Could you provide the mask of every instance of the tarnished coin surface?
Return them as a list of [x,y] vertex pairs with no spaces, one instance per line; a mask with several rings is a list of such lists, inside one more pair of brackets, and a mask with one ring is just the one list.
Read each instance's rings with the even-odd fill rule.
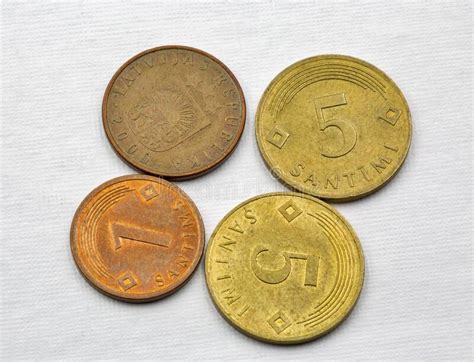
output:
[[150,176],[133,175],[112,179],[93,190],[80,205],[73,219],[70,238],[72,254],[80,271],[92,286],[110,297],[129,302],[143,302],[155,300],[170,294],[175,291],[187,281],[200,261],[204,243],[204,227],[198,210],[190,198],[179,188],[164,180]]
[[270,84],[261,98],[256,116],[256,136],[260,151],[267,165],[279,179],[292,188],[322,198],[334,201],[346,201],[363,197],[377,190],[392,178],[405,160],[411,142],[411,116],[406,100],[396,84],[382,71],[370,64],[352,57],[336,55],[325,55],[305,59],[290,66],[280,73]]
[[338,212],[325,203],[308,195],[293,193],[271,193],[255,197],[239,205],[227,214],[216,228],[210,239],[206,252],[205,267],[207,285],[212,299],[218,310],[230,324],[247,335],[266,342],[282,344],[295,344],[315,339],[332,330],[348,316],[359,296],[364,278],[364,258],[358,238],[350,226]]
[[182,46],[164,46],[142,52],[125,63],[114,75],[105,92],[103,103],[103,124],[108,138],[118,155],[135,168],[151,174],[173,179],[184,179],[198,176],[209,171],[221,163],[232,153],[238,142],[244,129],[246,109],[243,93],[237,80],[228,68],[216,58],[200,50]]

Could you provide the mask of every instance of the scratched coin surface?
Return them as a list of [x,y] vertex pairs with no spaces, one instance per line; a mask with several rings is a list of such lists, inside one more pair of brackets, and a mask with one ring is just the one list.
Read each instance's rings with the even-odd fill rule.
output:
[[358,238],[350,226],[338,212],[325,203],[308,195],[293,193],[271,193],[255,197],[239,205],[227,214],[216,228],[210,239],[206,252],[205,267],[207,285],[214,304],[227,321],[243,333],[266,342],[282,344],[302,343],[319,337],[332,330],[346,318],[356,302],[362,287],[364,276],[364,258]]
[[71,227],[71,248],[74,259],[80,271],[92,286],[110,297],[129,302],[144,302],[158,299],[174,292],[187,281],[200,261],[204,243],[204,227],[198,210],[192,201],[182,190],[166,181],[151,176],[133,175],[113,179],[99,186],[90,193],[81,204],[75,214]]
[[117,153],[132,166],[148,173],[172,179],[184,179],[198,176],[209,171],[224,161],[234,150],[244,129],[246,109],[243,93],[237,80],[228,68],[216,58],[200,50],[182,46],[165,46],[144,51],[126,62],[114,75],[105,92],[102,111],[103,123],[108,139]]
[[406,158],[411,139],[411,116],[406,100],[398,87],[387,75],[373,65],[352,57],[336,55],[324,55],[305,59],[290,66],[280,73],[270,84],[261,98],[256,116],[256,136],[260,151],[267,165],[282,182],[294,189],[333,201],[347,201],[365,196],[380,188],[393,177]]

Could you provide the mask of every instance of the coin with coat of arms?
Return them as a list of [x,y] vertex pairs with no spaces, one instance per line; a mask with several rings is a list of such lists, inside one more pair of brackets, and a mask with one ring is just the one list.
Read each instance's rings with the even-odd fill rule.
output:
[[199,176],[211,170],[223,162],[234,150],[244,129],[246,110],[244,96],[236,78],[224,64],[214,57],[200,50],[182,46],[165,46],[147,50],[137,55],[128,61],[115,73],[106,90],[103,102],[103,123],[108,139],[119,156],[136,169],[155,175],[173,179],[184,179]]

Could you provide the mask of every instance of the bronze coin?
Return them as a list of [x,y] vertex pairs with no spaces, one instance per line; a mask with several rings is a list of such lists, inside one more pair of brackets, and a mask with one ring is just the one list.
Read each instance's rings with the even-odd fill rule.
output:
[[147,50],[135,56],[125,63],[115,74],[109,83],[104,95],[102,111],[103,123],[108,139],[119,156],[132,166],[147,173],[171,179],[184,179],[199,176],[211,170],[223,162],[234,150],[244,129],[246,112],[244,96],[238,81],[229,69],[215,57],[200,50],[183,46],[164,46]]
[[171,294],[184,284],[194,271],[201,258],[204,244],[204,228],[200,214],[192,200],[178,187],[162,179],[141,175],[130,175],[116,178],[104,183],[92,191],[79,206],[72,222],[70,237],[72,254],[80,271],[89,283],[101,292],[113,298],[129,302],[145,302],[155,300]]

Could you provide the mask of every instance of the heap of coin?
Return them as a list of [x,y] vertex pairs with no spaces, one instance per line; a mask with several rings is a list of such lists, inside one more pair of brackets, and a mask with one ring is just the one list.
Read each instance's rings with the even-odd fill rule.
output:
[[[354,200],[376,191],[393,177],[407,156],[411,137],[411,121],[408,106],[401,92],[390,78],[374,66],[355,58],[337,55],[325,55],[304,59],[283,70],[269,85],[262,97],[256,115],[255,126],[258,145],[265,163],[282,182],[298,192],[270,193],[256,196],[235,207],[219,223],[209,240],[205,259],[205,274],[210,295],[218,311],[237,329],[262,341],[285,344],[299,343],[314,339],[332,330],[346,318],[354,306],[361,291],[364,277],[364,258],[359,240],[348,222],[333,208],[316,197],[332,201]],[[244,129],[246,115],[245,100],[238,81],[227,67],[214,57],[200,50],[181,46],[166,46],[147,50],[127,61],[114,75],[105,92],[103,103],[103,123],[108,139],[119,156],[136,169],[152,175],[124,176],[105,182],[90,193],[76,211],[71,228],[71,250],[79,270],[91,285],[106,295],[126,302],[146,302],[172,294],[188,280],[199,263],[204,249],[204,226],[197,207],[183,191],[163,178],[178,180],[200,176],[220,165],[234,150]]]

